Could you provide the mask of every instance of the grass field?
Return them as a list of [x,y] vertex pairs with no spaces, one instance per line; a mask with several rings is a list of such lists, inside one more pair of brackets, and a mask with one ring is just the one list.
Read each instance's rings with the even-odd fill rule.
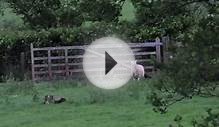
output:
[[[169,111],[165,114],[161,114],[153,112],[152,107],[145,97],[149,91],[148,86],[148,81],[138,82],[132,82],[120,89],[107,91],[98,89],[91,85],[87,84],[84,86],[85,83],[80,83],[68,81],[60,81],[58,82],[46,83],[46,82],[38,84],[34,86],[29,82],[25,82],[17,83],[13,82],[0,85],[0,93],[1,97],[0,102],[0,127],[88,127],[119,127],[117,126],[126,127],[167,127],[173,121],[174,117],[178,114],[182,115],[184,127],[191,127],[191,120],[195,118],[197,119],[206,114],[205,109],[210,108],[219,109],[219,102],[217,97],[207,98],[195,97],[192,99],[182,101],[170,107]],[[65,96],[67,98],[67,102],[60,104],[54,104],[46,105],[42,104],[43,98],[46,94],[52,94]],[[38,96],[33,96],[34,94],[38,94]]]

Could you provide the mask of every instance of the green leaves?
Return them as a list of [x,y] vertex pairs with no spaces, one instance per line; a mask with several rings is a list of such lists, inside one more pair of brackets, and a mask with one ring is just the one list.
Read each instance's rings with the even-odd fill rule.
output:
[[86,0],[81,0],[79,4],[80,7],[79,8],[80,12],[82,12],[84,18],[89,21],[102,21],[109,22],[118,21],[118,17],[120,16],[120,12],[122,8],[123,2],[126,0],[92,0],[94,1]]
[[58,0],[7,0],[7,1],[17,14],[20,14],[24,16],[24,21],[34,28],[42,28],[61,27],[65,27],[80,26],[83,22],[88,21],[97,21],[114,22],[118,22],[118,18],[120,14],[124,0],[97,0],[93,1],[87,0],[78,0],[74,1],[70,0],[62,0],[64,1]]

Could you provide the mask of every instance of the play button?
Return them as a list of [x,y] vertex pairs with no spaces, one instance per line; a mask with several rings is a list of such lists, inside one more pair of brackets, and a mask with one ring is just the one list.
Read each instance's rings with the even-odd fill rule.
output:
[[119,39],[110,37],[106,37],[94,41],[93,43],[86,48],[85,53],[83,56],[83,69],[86,76],[89,81],[94,85],[100,88],[107,89],[115,89],[120,87],[124,85],[129,81],[133,74],[132,73],[132,66],[131,64],[133,60],[134,62],[134,57],[133,53],[128,44]]
[[108,73],[117,63],[106,51],[105,53],[105,75],[109,74]]

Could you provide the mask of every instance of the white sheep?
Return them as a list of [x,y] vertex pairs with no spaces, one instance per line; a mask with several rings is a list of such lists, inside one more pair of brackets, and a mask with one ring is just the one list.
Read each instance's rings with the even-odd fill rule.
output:
[[132,64],[132,68],[133,70],[132,71],[134,79],[141,80],[139,79],[144,78],[145,73],[144,68],[144,66],[139,64],[137,64],[137,61],[133,61]]

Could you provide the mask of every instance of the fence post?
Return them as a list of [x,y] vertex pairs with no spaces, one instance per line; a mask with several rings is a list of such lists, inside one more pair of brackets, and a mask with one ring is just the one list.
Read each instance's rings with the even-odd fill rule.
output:
[[33,48],[33,44],[32,42],[30,47],[31,49],[31,63],[32,77],[32,81],[35,81],[36,80],[35,77],[34,62],[34,53]]
[[68,62],[68,49],[66,47],[65,52],[65,71],[67,78],[69,77],[69,73]]
[[156,45],[156,59],[159,64],[161,61],[161,53],[160,42],[160,38],[158,36],[156,39],[156,43],[155,41]]
[[25,56],[24,52],[21,52],[20,57],[20,63],[21,77],[22,81],[24,78],[25,69],[24,71],[25,65]]
[[52,74],[51,61],[51,49],[48,49],[48,66],[49,80],[53,79],[52,78]]
[[165,36],[167,37],[162,37],[163,47],[163,57],[164,63],[168,63],[169,55],[168,51],[169,45],[169,36]]

